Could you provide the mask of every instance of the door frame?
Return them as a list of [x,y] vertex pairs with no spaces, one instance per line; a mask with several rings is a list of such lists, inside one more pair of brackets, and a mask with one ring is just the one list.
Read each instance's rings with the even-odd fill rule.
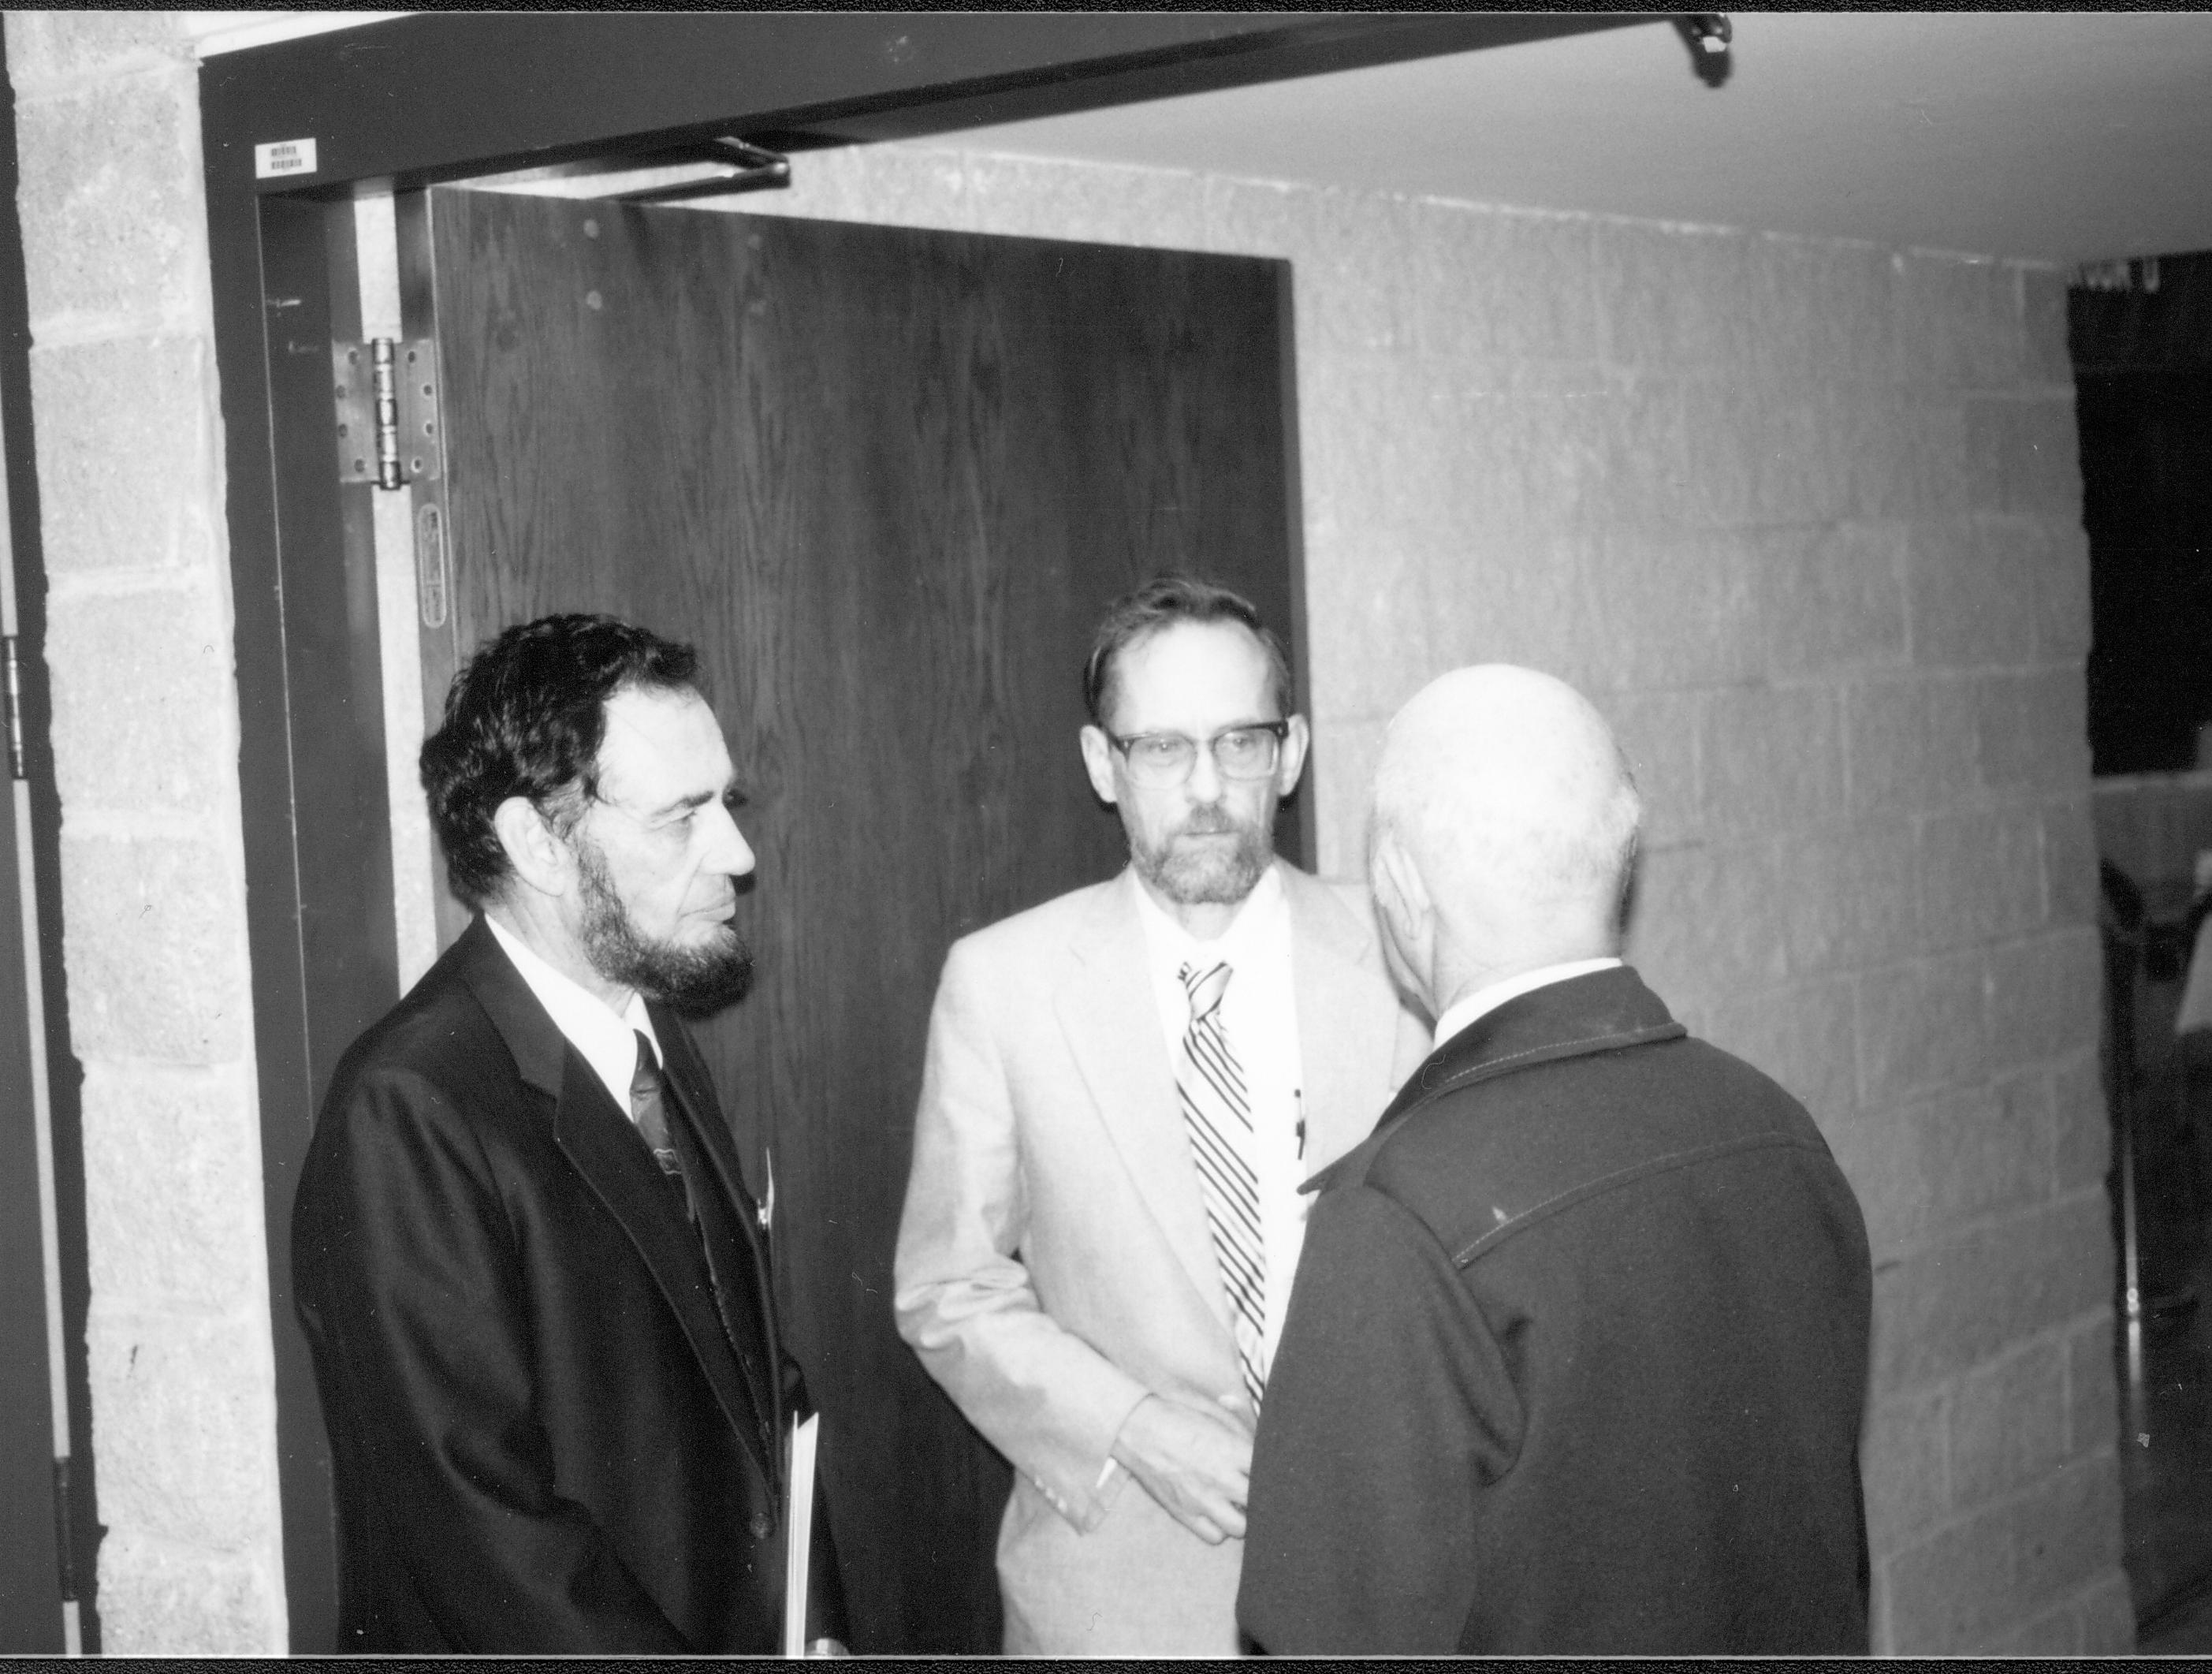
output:
[[[369,496],[377,490],[337,482],[328,344],[361,333],[352,198],[520,168],[645,153],[732,132],[787,150],[903,137],[1656,21],[1652,14],[1461,15],[1287,13],[720,13],[658,14],[426,14],[223,54],[202,64],[200,92],[241,727],[240,766],[275,1370],[283,1556],[293,1652],[329,1652],[337,1635],[336,1552],[328,1450],[306,1344],[293,1312],[289,1217],[313,1113],[339,1053],[398,996]],[[313,139],[314,173],[256,181],[257,143]]]
[[[31,339],[18,199],[20,159],[13,103],[0,112],[0,625],[16,640],[21,758],[4,819],[10,832],[0,872],[0,1244],[15,1312],[6,1323],[36,1337],[0,1379],[9,1386],[0,1403],[0,1477],[10,1511],[9,1566],[27,1561],[39,1574],[37,1607],[26,1596],[6,1610],[7,1651],[73,1654],[100,1649],[96,1603],[89,1587],[98,1543],[85,1333],[88,1292],[80,1070],[70,1053],[60,923],[60,800],[53,769],[46,593],[29,356]],[[52,1615],[27,1634],[15,1611],[47,1606]],[[0,83],[14,86],[4,42],[0,42]]]

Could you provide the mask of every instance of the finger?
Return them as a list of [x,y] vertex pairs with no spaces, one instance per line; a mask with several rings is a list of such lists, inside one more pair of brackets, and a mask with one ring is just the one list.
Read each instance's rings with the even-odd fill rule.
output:
[[1208,1545],[1219,1545],[1225,1537],[1223,1529],[1206,1515],[1196,1513],[1191,1513],[1179,1518],[1186,1526]]
[[1224,1537],[1242,1535],[1244,1525],[1243,1496],[1241,1489],[1233,1495],[1216,1489],[1207,1489],[1194,1511]]
[[1248,1497],[1249,1480],[1249,1452],[1240,1452],[1231,1458],[1211,1459],[1203,1473],[1204,1489],[1210,1501],[1215,1501],[1229,1505],[1242,1506]]

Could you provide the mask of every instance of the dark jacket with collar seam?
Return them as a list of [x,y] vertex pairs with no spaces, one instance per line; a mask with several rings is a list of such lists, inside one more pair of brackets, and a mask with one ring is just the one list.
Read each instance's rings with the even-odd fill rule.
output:
[[[777,1338],[765,1245],[706,1069],[674,1014],[651,1007],[676,1111],[734,1213],[744,1247],[719,1307],[680,1201],[603,1083],[562,1036],[480,918],[338,1065],[304,1165],[293,1214],[295,1286],[331,1436],[338,1513],[340,1650],[591,1653],[772,1652],[781,1628],[783,1425],[807,1404],[802,1379]],[[817,1501],[814,1572],[824,1583],[813,1631],[842,1634],[842,1604],[825,1517]]]
[[1511,1000],[1431,1054],[1363,1144],[1323,1172],[1281,1344],[1270,1376],[1253,1469],[1240,1620],[1262,1647],[1282,1653],[1765,1653],[1866,1649],[1866,1549],[1856,1451],[1867,1373],[1871,1270],[1857,1203],[1803,1107],[1759,1072],[1686,1032],[1626,966],[1571,979]]

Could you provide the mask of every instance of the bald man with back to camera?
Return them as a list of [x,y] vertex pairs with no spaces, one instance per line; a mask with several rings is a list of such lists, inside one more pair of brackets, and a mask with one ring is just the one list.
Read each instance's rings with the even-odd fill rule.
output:
[[1603,720],[1572,689],[1534,671],[1493,665],[1455,672],[1426,687],[1392,721],[1376,777],[1370,877],[1394,974],[1437,1021],[1435,1048],[1364,1142],[1322,1174],[1255,1446],[1239,1620],[1262,1648],[1280,1653],[1826,1653],[1867,1650],[1867,1555],[1856,1449],[1867,1374],[1871,1269],[1859,1207],[1805,1109],[1757,1069],[1690,1036],[1618,955],[1620,916],[1641,815],[1636,788]]

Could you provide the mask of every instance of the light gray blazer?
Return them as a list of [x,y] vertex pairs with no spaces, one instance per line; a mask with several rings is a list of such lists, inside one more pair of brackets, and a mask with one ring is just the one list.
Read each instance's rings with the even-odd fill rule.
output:
[[[1236,1349],[1151,980],[1134,874],[1127,870],[964,937],[950,950],[935,1001],[895,1267],[896,1324],[927,1368],[1018,1472],[997,1549],[1008,1653],[1052,1655],[1234,1655],[1241,1541],[1210,1548],[1173,1520],[1118,1464],[1101,1480],[1113,1440],[1130,1409],[1154,1391],[1206,1404],[1240,1390]],[[1290,905],[1309,1169],[1316,1172],[1358,1141],[1428,1049],[1428,1034],[1390,987],[1364,891],[1322,883],[1278,861]]]

